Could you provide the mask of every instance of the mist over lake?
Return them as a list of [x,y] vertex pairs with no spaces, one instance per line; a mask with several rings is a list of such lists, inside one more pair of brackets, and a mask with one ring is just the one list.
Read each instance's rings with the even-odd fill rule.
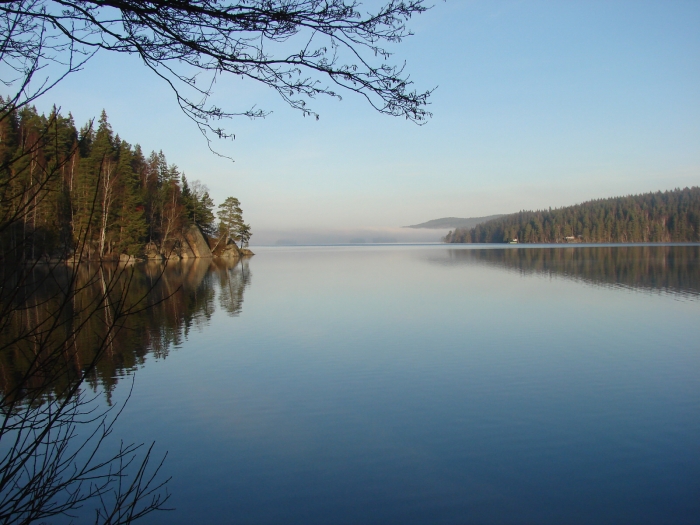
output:
[[114,404],[125,400],[135,373],[135,389],[119,422],[120,438],[139,442],[155,440],[157,451],[169,451],[165,467],[175,511],[150,515],[146,523],[565,523],[652,523],[695,523],[700,512],[700,458],[696,452],[700,429],[700,325],[700,246],[451,247],[444,246],[259,247],[250,262],[218,266],[199,260],[169,266],[164,283],[179,293],[153,316],[148,332],[157,346],[113,371],[113,380],[102,379]]

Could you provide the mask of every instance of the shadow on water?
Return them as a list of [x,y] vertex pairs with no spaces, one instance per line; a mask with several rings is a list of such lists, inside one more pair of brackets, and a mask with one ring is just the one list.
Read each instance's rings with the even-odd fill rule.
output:
[[[41,376],[36,378],[32,388],[46,388],[46,394],[64,391],[66,384],[74,380],[91,360],[101,341],[109,340],[108,348],[87,381],[94,390],[104,390],[108,396],[120,379],[145,363],[147,355],[164,358],[182,343],[192,329],[206,326],[216,309],[220,308],[232,317],[241,314],[245,290],[252,280],[247,260],[207,259],[191,259],[169,264],[143,263],[126,270],[114,264],[81,265],[73,285],[72,304],[67,308],[60,308],[60,302],[65,298],[71,270],[67,267],[49,269],[37,266],[28,282],[23,283],[26,293],[19,294],[15,308],[16,314],[0,336],[0,392],[13,392],[24,376],[34,355],[31,338],[21,337],[29,328],[56,323],[60,328],[51,332],[57,344],[65,346],[66,362],[60,364],[69,373],[60,375],[61,384],[43,385]],[[114,305],[138,306],[138,314],[127,316],[117,332],[106,333],[110,307],[101,307],[96,315],[90,307],[104,292],[103,283],[112,279],[120,280],[124,286],[115,286],[112,292]],[[54,319],[57,311],[61,312],[61,319]]]
[[524,247],[473,249],[448,249],[445,256],[428,258],[431,263],[449,266],[477,264],[517,272],[523,276],[534,275],[558,277],[603,287],[617,287],[650,292],[662,292],[676,295],[697,297],[700,293],[700,246],[667,245],[663,246],[582,246],[560,247]]

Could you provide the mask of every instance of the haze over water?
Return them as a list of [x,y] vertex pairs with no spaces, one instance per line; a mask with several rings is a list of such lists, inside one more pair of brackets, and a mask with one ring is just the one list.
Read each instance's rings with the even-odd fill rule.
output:
[[[700,512],[700,376],[700,247],[460,247],[434,246],[292,247],[258,248],[247,266],[211,273],[182,266],[182,275],[200,275],[179,299],[197,310],[190,318],[187,334],[159,360],[149,353],[137,368],[135,390],[119,423],[120,438],[138,441],[156,440],[158,451],[170,451],[164,469],[170,475],[173,512],[150,515],[147,523],[268,523],[273,524],[392,523],[696,523]],[[121,378],[112,393],[113,402],[123,400],[131,382]]]

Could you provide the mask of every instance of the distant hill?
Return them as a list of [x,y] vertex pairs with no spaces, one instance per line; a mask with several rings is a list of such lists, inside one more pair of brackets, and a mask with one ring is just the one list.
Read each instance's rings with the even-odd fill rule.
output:
[[460,243],[503,243],[515,239],[521,243],[550,243],[573,242],[599,243],[654,242],[700,242],[700,186],[669,191],[595,200],[564,208],[534,211],[525,211],[500,217],[471,227],[458,228],[445,238],[445,242]]
[[416,225],[404,226],[404,228],[425,229],[467,228],[472,228],[479,224],[495,219],[499,218],[504,215],[494,215],[482,217],[463,218],[449,217],[432,220]]

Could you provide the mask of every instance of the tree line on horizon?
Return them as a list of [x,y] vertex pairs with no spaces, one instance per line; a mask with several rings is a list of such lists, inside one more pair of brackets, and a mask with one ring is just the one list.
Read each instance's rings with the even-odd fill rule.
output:
[[69,255],[78,244],[86,247],[90,258],[103,259],[118,258],[121,254],[140,256],[148,245],[164,255],[181,241],[183,228],[196,224],[205,236],[218,237],[219,241],[247,243],[251,235],[250,226],[244,223],[239,200],[230,196],[216,208],[206,186],[197,180],[190,182],[177,166],[168,162],[162,151],[146,156],[139,145],[132,146],[113,131],[104,110],[95,128],[91,122],[77,129],[71,115],[63,116],[55,109],[48,115],[39,114],[34,106],[25,106],[18,110],[11,107],[0,116],[0,217],[4,224],[11,225],[2,232],[3,254],[13,253],[16,260]]
[[516,240],[521,243],[554,243],[575,242],[598,243],[663,242],[700,242],[700,187],[688,188],[595,200],[572,206],[546,210],[522,211],[485,222],[469,229],[456,229],[448,233],[443,240],[448,243],[506,243]]

